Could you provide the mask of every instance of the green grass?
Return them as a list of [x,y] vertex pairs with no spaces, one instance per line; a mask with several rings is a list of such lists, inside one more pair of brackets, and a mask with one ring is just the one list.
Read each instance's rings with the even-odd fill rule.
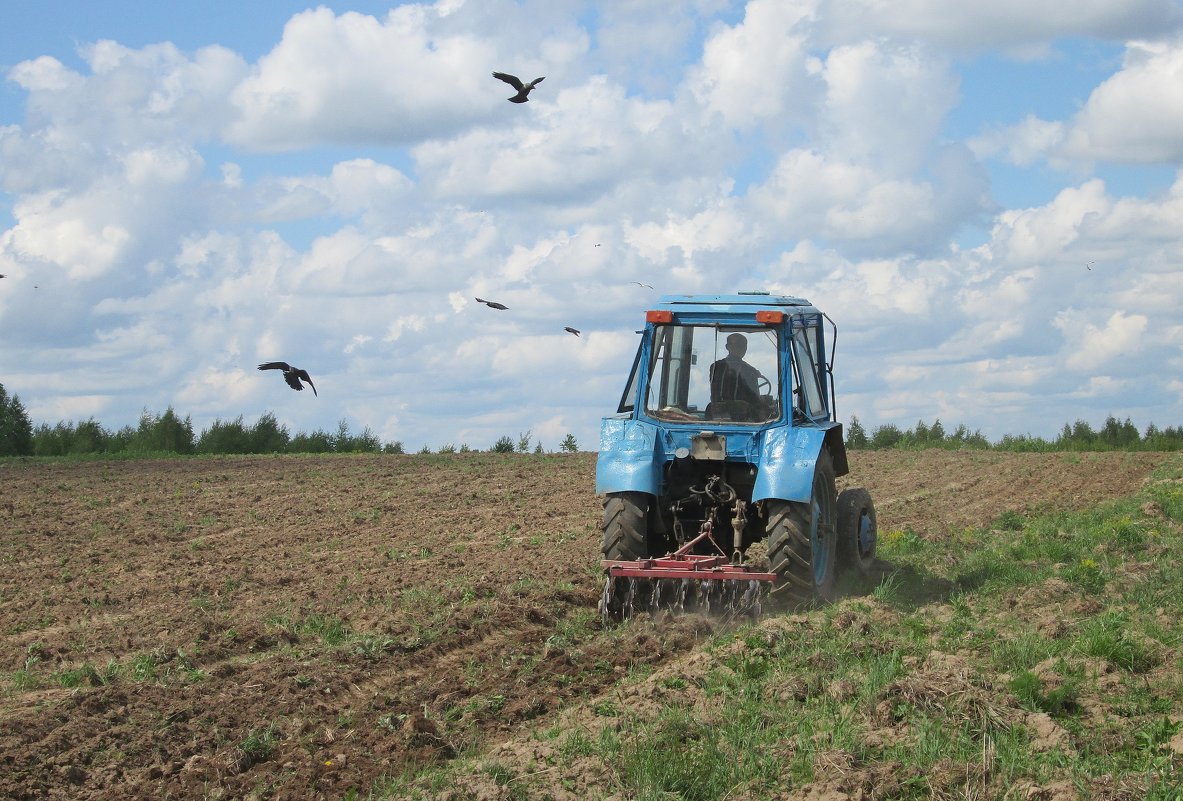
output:
[[[421,776],[401,776],[395,793],[374,785],[373,798],[425,798],[440,787],[465,788],[467,776],[490,778],[505,797],[546,798],[549,786],[578,787],[586,798],[692,799],[797,797],[808,782],[855,797],[1028,799],[1055,782],[1066,783],[1080,799],[1120,797],[1183,801],[1183,756],[1171,748],[1183,727],[1183,477],[1183,459],[1169,461],[1138,496],[1073,514],[1025,515],[1005,511],[985,529],[925,536],[909,529],[882,533],[880,557],[892,566],[876,587],[827,607],[764,621],[713,637],[702,649],[710,658],[647,669],[643,660],[610,690],[586,701],[578,725],[553,724],[534,735],[533,761],[465,759]],[[547,644],[555,649],[586,640],[593,621],[573,617],[559,623]],[[595,764],[599,779],[570,765]]]

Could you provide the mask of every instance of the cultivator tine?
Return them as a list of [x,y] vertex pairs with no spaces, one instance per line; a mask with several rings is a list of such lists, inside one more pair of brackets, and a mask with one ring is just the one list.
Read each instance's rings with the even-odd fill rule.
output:
[[[643,610],[655,617],[666,611],[679,615],[689,608],[703,614],[717,614],[728,619],[759,612],[764,591],[776,578],[776,574],[753,571],[749,566],[729,561],[711,536],[711,526],[707,521],[698,536],[668,556],[627,561],[606,559],[602,564],[607,574],[600,606],[603,623],[628,618]],[[697,543],[705,541],[715,547],[716,555],[690,553]]]

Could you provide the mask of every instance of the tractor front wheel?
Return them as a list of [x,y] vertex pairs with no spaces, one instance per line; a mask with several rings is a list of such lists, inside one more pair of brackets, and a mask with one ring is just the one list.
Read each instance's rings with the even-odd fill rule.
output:
[[864,487],[845,488],[839,495],[837,502],[838,546],[843,569],[852,572],[860,578],[866,578],[871,574],[874,563],[877,543],[877,518],[871,495]]
[[837,557],[837,518],[836,485],[833,464],[827,449],[823,448],[816,463],[810,500],[804,503],[773,499],[767,502],[767,528],[768,555],[772,571],[778,574],[781,588],[793,601],[807,603],[832,601],[835,584],[835,564]]

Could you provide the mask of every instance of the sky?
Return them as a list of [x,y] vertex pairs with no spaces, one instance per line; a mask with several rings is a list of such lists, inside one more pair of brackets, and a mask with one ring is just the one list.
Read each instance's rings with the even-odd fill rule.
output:
[[[273,413],[293,433],[348,427],[412,449],[467,445],[480,449],[527,432],[550,451],[570,432],[583,450],[596,450],[600,417],[616,410],[647,309],[662,295],[760,290],[808,298],[837,324],[835,370],[838,419],[911,428],[920,420],[1001,435],[1055,436],[1064,423],[1129,418],[1140,428],[1183,424],[1183,9],[1181,0],[998,0],[990,4],[931,0],[620,0],[441,0],[437,2],[174,2],[6,0],[0,56],[0,384],[20,398],[34,424],[94,419],[113,430],[170,407],[201,431],[212,423]],[[319,393],[293,391],[258,362],[283,360],[309,371]],[[544,78],[523,105],[491,71]],[[477,296],[508,305],[504,312],[476,303]]]

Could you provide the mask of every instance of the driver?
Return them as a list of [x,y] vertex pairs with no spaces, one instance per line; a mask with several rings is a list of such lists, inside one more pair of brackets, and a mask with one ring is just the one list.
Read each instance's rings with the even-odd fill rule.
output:
[[748,348],[747,338],[743,334],[736,332],[730,334],[725,341],[727,356],[713,363],[710,369],[711,402],[728,401],[742,401],[756,406],[759,402],[758,382],[762,375],[756,368],[743,360]]

